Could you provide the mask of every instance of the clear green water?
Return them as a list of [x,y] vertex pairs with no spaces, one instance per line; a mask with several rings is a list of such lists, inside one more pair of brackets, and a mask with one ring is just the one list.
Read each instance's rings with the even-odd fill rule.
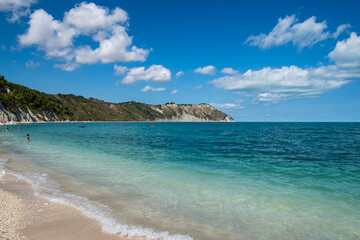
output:
[[[21,131],[16,131],[17,126],[9,126],[9,133],[3,126],[0,132],[0,149],[14,153],[8,165],[11,170],[32,183],[39,194],[52,200],[72,205],[102,223],[104,231],[113,232],[121,231],[131,235],[147,234],[148,238],[185,239],[360,239],[360,123],[155,123],[155,127],[151,128],[149,123],[63,123],[53,124],[21,125]],[[26,133],[30,133],[31,143],[26,142]],[[9,158],[3,153],[0,158]],[[79,124],[87,127],[78,128]]]

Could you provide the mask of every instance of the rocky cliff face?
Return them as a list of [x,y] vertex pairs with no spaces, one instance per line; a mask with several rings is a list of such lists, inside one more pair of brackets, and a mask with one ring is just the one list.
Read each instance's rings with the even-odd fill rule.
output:
[[1,122],[9,124],[22,123],[33,123],[63,121],[152,121],[193,122],[216,121],[227,122],[234,121],[230,116],[216,109],[208,104],[196,104],[198,105],[169,103],[161,105],[151,105],[137,102],[111,103],[92,98],[86,98],[70,94],[66,95],[61,94],[53,95],[44,93],[16,84],[7,81],[2,77],[0,80],[0,118]]
[[[146,115],[137,121],[153,121],[176,122],[215,122],[213,121],[222,122],[233,122],[234,120],[228,115],[222,112],[207,104],[189,105],[167,104],[162,105],[148,105],[151,109],[157,113],[157,118],[146,118]],[[29,108],[24,109],[16,108],[16,112],[13,112],[3,106],[2,102],[0,100],[0,120],[4,123],[8,124],[27,123],[35,123],[54,122],[58,122],[59,120],[54,112],[43,110],[41,114],[33,114]]]
[[161,121],[182,122],[200,122],[213,121],[230,122],[234,121],[230,116],[216,109],[208,104],[188,105],[168,104],[163,105],[158,105],[152,106],[152,109],[160,113],[163,116],[155,120],[157,121]]
[[47,111],[42,111],[42,115],[38,114],[34,115],[28,107],[27,108],[23,110],[17,107],[15,112],[10,111],[9,109],[5,108],[0,99],[0,121],[7,124],[27,123],[31,123],[48,122],[58,121],[54,113]]

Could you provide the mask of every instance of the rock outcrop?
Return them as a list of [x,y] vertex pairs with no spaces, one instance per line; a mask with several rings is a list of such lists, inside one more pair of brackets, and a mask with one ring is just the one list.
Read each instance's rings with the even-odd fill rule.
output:
[[161,121],[182,122],[200,122],[213,121],[230,122],[234,121],[230,116],[216,109],[208,104],[186,105],[182,104],[178,105],[179,104],[169,103],[171,104],[158,105],[152,106],[152,110],[153,109],[159,112],[163,116],[155,121]]
[[7,81],[2,77],[0,80],[0,121],[7,124],[24,123],[56,122],[59,121],[160,121],[183,122],[195,122],[214,121],[229,122],[234,121],[230,116],[216,109],[208,104],[180,104],[170,103],[159,105],[151,105],[137,102],[113,103],[106,102],[95,98],[85,98],[81,96],[59,94],[55,95],[44,93],[16,84]]
[[55,114],[51,112],[44,110],[42,115],[38,114],[37,115],[33,114],[31,110],[27,107],[27,108],[23,110],[17,107],[15,113],[10,110],[4,107],[0,99],[0,121],[4,123],[10,124],[25,123],[32,123],[47,122],[51,122],[58,121]]

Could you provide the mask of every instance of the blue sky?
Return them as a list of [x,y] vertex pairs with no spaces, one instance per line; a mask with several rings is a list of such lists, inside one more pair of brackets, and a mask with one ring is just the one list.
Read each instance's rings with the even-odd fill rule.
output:
[[154,104],[169,102],[184,103],[209,103],[232,116],[238,121],[360,121],[360,16],[358,12],[360,1],[196,1],[185,0],[159,1],[140,0],[88,1],[0,0],[0,26],[2,34],[0,40],[0,74],[5,75],[8,80],[48,93],[71,93],[113,102],[136,101]]

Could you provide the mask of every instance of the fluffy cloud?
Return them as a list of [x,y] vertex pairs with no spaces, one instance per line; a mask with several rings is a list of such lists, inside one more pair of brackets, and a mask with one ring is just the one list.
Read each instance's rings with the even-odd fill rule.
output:
[[14,22],[20,19],[20,18],[29,14],[31,5],[37,3],[37,0],[0,0],[0,12],[9,12],[8,21],[13,22]]
[[[249,70],[243,74],[239,74],[218,78],[210,82],[215,85],[215,87],[233,91],[239,90],[243,90],[247,96],[251,96],[255,102],[277,102],[294,98],[315,97],[331,90],[337,89],[353,80],[360,78],[360,38],[354,31],[347,40],[338,41],[334,50],[329,53],[328,56],[332,63],[321,67],[314,67],[302,68],[295,66],[276,68],[267,67],[257,71]],[[315,23],[315,18],[310,18],[302,23],[294,24],[294,16],[279,19],[279,23],[269,35],[253,37],[247,41],[264,48],[268,48],[274,45],[277,46],[291,41],[300,47],[309,46],[326,37],[337,37],[344,31],[350,27],[350,25],[340,25],[335,33],[331,35],[322,31],[326,28],[326,23]],[[313,38],[309,38],[303,44],[295,42],[302,38],[299,38],[294,42],[294,35],[293,31],[306,33],[309,29],[309,26],[313,26],[312,34]],[[321,36],[315,38],[314,36]]]
[[88,33],[93,31],[97,31],[100,29],[105,29],[113,26],[114,24],[126,22],[128,20],[128,16],[126,12],[120,8],[116,8],[109,13],[109,9],[101,6],[98,6],[93,3],[86,3],[84,2],[64,14],[64,23],[68,25],[72,26],[77,29],[83,33]]
[[146,67],[138,67],[129,69],[125,78],[123,78],[121,82],[124,84],[128,84],[136,82],[141,80],[149,82],[154,82],[161,83],[166,82],[171,80],[171,74],[170,70],[166,68],[161,65],[153,65],[146,69],[144,68]]
[[257,71],[249,70],[244,74],[233,76],[226,76],[216,79],[211,82],[215,87],[227,90],[243,90],[253,96],[255,101],[277,102],[294,98],[315,97],[328,91],[339,88],[346,84],[352,79],[360,77],[360,71],[355,72],[345,70],[336,65],[331,65],[315,68],[300,68],[296,66],[277,68],[274,69],[269,67]]
[[348,39],[346,39],[342,41],[338,41],[334,50],[328,55],[330,59],[336,63],[339,66],[343,68],[351,69],[359,71],[360,65],[360,38],[357,34],[353,32]]
[[29,24],[30,26],[25,35],[19,35],[19,41],[21,45],[25,46],[36,45],[45,50],[47,49],[51,50],[64,48],[72,45],[73,38],[75,35],[75,30],[67,26],[60,22],[53,19],[54,18],[42,9],[40,9],[31,14]]
[[294,15],[290,16],[286,16],[285,18],[279,18],[278,23],[269,34],[262,34],[255,36],[251,36],[244,42],[254,46],[258,46],[263,49],[268,49],[272,47],[275,47],[288,44],[290,42],[301,50],[305,47],[310,47],[317,43],[326,39],[332,36],[336,38],[349,26],[347,25],[340,25],[337,30],[333,35],[326,31],[327,27],[326,21],[318,23],[316,21],[316,17],[311,17],[303,22],[298,22]]
[[[37,46],[39,50],[44,51],[47,58],[55,58],[66,63],[60,64],[55,65],[65,70],[74,69],[82,64],[88,64],[118,62],[145,61],[149,53],[149,50],[136,47],[132,43],[132,37],[128,35],[127,30],[128,22],[128,16],[126,12],[119,8],[115,8],[110,13],[109,9],[90,3],[83,2],[64,14],[63,21],[54,20],[52,16],[42,9],[36,11],[30,15],[29,27],[25,33],[19,36],[19,43],[23,46]],[[98,47],[94,49],[89,45],[75,45],[74,39],[81,36],[88,37],[90,42],[98,43]]]
[[182,71],[180,71],[176,73],[176,77],[177,79],[185,74],[184,73],[183,71]]
[[214,66],[210,65],[202,68],[200,67],[194,70],[195,73],[198,73],[206,75],[214,75],[216,70],[216,68]]
[[178,90],[175,90],[171,91],[171,94],[177,94],[178,92]]
[[107,39],[100,41],[100,46],[94,50],[89,46],[81,47],[75,50],[75,58],[76,62],[83,64],[93,64],[99,62],[105,63],[116,62],[145,61],[149,51],[144,49],[138,48],[135,46],[133,46],[129,49],[132,43],[132,38],[128,36],[125,27],[121,26],[114,26],[112,32],[111,36]]
[[238,74],[240,72],[231,68],[225,68],[221,70],[221,73],[232,75]]
[[148,86],[147,86],[142,89],[140,90],[143,92],[153,91],[154,92],[164,91],[167,89],[163,88],[155,88]]

